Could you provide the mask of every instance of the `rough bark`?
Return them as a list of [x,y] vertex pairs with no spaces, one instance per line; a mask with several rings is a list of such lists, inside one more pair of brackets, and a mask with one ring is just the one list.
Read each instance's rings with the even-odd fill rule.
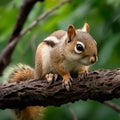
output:
[[71,90],[69,92],[61,86],[61,78],[57,78],[60,79],[50,85],[48,83],[46,80],[31,80],[23,82],[13,83],[0,84],[0,109],[11,108],[23,108],[29,105],[35,105],[46,106],[50,105],[59,106],[62,104],[68,103],[69,102],[73,102],[81,99],[84,100],[89,100],[87,99],[96,100],[102,102],[107,100],[111,100],[111,99],[120,97],[120,69],[116,69],[114,70],[98,70],[92,71],[83,75],[81,78],[76,78],[74,77]]

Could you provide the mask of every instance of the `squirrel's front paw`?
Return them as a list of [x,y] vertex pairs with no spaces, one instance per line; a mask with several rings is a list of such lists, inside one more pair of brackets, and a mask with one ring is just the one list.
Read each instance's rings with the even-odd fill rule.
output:
[[51,84],[55,81],[57,80],[58,76],[59,75],[55,74],[49,73],[50,74],[46,74],[46,76],[45,76],[48,82]]
[[74,79],[70,78],[68,79],[63,79],[62,82],[62,86],[68,90],[66,91],[70,91],[70,89],[72,85],[72,80]]
[[88,71],[83,72],[85,73],[79,73],[78,78],[82,79],[84,76],[87,76]]

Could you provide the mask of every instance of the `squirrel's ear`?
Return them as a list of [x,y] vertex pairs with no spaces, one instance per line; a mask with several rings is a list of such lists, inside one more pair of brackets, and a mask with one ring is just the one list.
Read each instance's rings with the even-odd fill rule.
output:
[[71,42],[72,38],[76,35],[76,31],[74,26],[72,25],[73,24],[69,25],[67,33],[68,33],[69,40],[67,41],[70,42]]
[[90,33],[88,32],[90,32],[90,28],[88,23],[85,23],[82,29],[82,31]]

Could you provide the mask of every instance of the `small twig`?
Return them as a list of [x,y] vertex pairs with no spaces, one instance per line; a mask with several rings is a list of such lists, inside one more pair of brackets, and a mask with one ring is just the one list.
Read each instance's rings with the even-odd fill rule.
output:
[[45,18],[56,10],[58,9],[65,4],[71,1],[72,0],[66,0],[62,2],[53,8],[45,12],[41,15],[34,21],[30,24],[30,26],[25,29],[22,31],[21,31],[19,36],[21,36],[21,37],[29,31],[38,24],[41,20]]
[[18,14],[18,18],[15,26],[12,34],[11,35],[11,36],[8,42],[9,43],[15,39],[19,34],[23,27],[25,22],[26,21],[29,14],[36,2],[37,3],[39,1],[44,1],[42,0],[23,0],[22,3],[19,15]]
[[120,107],[109,101],[104,101],[104,104],[110,107],[117,112],[119,112],[120,114]]
[[75,114],[75,113],[71,107],[69,106],[68,105],[68,109],[72,117],[72,120],[78,120],[76,115]]

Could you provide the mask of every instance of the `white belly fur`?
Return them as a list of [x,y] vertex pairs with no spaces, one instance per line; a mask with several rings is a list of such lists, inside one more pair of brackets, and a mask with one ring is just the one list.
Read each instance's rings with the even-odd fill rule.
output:
[[46,45],[46,46],[43,47],[41,53],[42,51],[42,61],[43,61],[42,65],[43,75],[47,74],[48,73],[56,73],[54,68],[53,67],[51,62],[51,58],[50,53],[52,48],[51,47]]
[[64,69],[65,69],[69,72],[73,72],[78,73],[79,71],[83,66],[84,65],[82,65],[76,61],[71,61],[65,60],[62,65]]

